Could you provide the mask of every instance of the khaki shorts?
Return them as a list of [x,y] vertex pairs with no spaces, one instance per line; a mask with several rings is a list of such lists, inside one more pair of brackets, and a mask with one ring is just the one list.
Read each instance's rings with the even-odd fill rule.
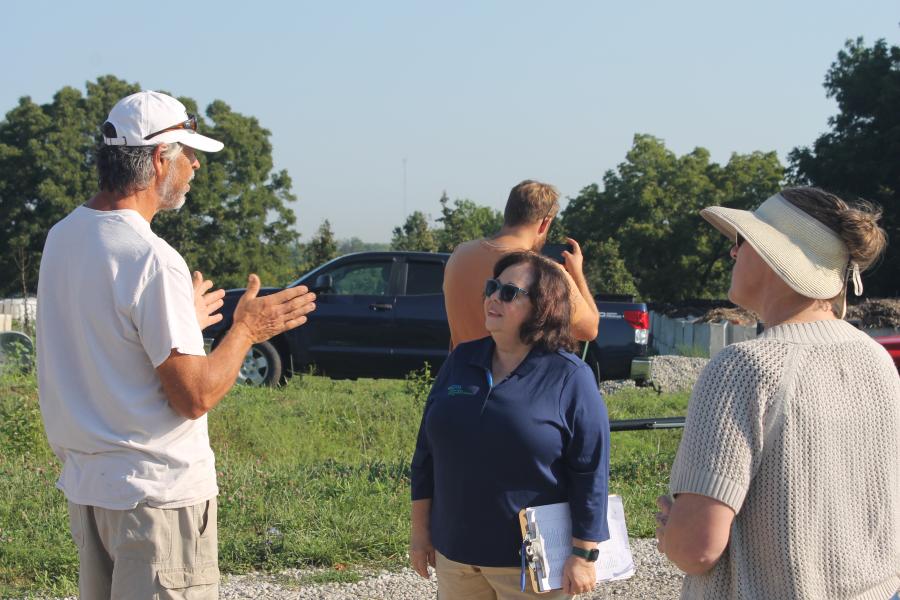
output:
[[573,595],[568,595],[559,590],[540,594],[534,592],[529,581],[526,581],[526,592],[521,592],[521,570],[517,567],[481,567],[455,562],[436,552],[436,571],[438,586],[438,600],[514,600],[539,598],[549,600],[572,599]]
[[214,498],[196,505],[175,509],[158,509],[142,504],[131,510],[113,510],[69,503],[70,529],[79,553],[79,597],[86,600],[112,599],[123,600],[179,600],[183,599],[214,600],[218,599],[218,583],[216,502]]

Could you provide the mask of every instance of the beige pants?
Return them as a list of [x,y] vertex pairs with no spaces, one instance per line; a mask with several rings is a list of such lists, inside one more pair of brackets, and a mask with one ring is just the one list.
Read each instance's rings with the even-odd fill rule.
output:
[[218,586],[216,500],[214,498],[196,505],[175,509],[158,509],[142,504],[132,510],[112,510],[69,503],[70,529],[79,553],[79,595],[82,600],[188,600],[217,600]]
[[455,562],[436,552],[436,570],[438,586],[438,600],[514,600],[539,598],[549,600],[571,599],[573,596],[565,594],[560,590],[539,594],[533,592],[530,581],[526,580],[526,592],[521,592],[521,572],[519,567],[481,567]]

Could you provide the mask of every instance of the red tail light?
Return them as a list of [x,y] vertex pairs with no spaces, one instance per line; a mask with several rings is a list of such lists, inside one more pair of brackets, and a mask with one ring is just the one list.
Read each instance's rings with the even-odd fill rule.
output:
[[636,329],[649,329],[649,314],[647,311],[631,310],[624,310],[624,318],[630,325]]

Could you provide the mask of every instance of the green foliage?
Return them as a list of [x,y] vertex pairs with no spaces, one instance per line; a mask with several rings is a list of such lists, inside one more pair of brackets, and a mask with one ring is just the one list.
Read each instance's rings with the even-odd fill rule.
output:
[[326,219],[319,227],[316,233],[307,244],[295,244],[292,258],[295,265],[294,278],[315,268],[339,256],[338,246],[331,227],[330,221]]
[[429,228],[427,216],[420,211],[415,211],[407,217],[402,227],[394,227],[391,245],[392,250],[434,252],[438,250],[438,244],[434,232]]
[[900,46],[889,46],[882,38],[869,48],[859,39],[847,42],[828,71],[824,85],[827,96],[837,100],[839,114],[829,119],[830,131],[820,136],[811,147],[795,148],[790,155],[793,178],[797,183],[812,184],[836,193],[849,200],[862,198],[880,203],[884,211],[883,225],[894,242],[888,246],[887,253],[881,265],[867,277],[866,288],[869,293],[878,296],[900,296],[900,244],[895,243],[900,237],[900,169],[896,163],[900,154],[900,91]]
[[[17,340],[12,342],[6,341],[0,349],[0,375],[9,374],[13,375],[22,374],[26,374],[33,371],[36,367],[36,357],[33,344]],[[34,326],[17,329],[17,325],[18,321],[14,321],[13,327],[13,331],[22,331],[30,329],[30,336],[34,336]]]
[[621,256],[618,242],[610,238],[604,241],[587,240],[582,246],[582,251],[584,255],[584,272],[590,287],[596,293],[637,295],[638,291],[633,278]]
[[60,471],[59,464],[46,442],[38,404],[37,386],[34,375],[13,376],[0,374],[0,598],[22,597],[26,590],[39,590],[53,597],[72,595],[77,591],[77,554],[69,533],[66,502],[54,485]]
[[[210,437],[218,469],[220,566],[225,574],[316,566],[330,569],[301,583],[354,580],[360,568],[405,566],[409,529],[409,466],[430,374],[423,371],[406,381],[378,380],[338,381],[312,376],[296,377],[279,389],[236,387],[209,416]],[[0,377],[0,423],[18,422],[0,429],[0,597],[21,597],[33,592],[56,597],[75,595],[77,579],[77,553],[69,535],[65,497],[53,486],[60,469],[42,434],[35,377]],[[656,495],[663,493],[681,431],[615,433],[611,441],[611,492],[623,494],[631,534],[638,537],[652,537]],[[647,388],[622,391],[606,398],[611,419],[684,415],[689,394],[659,394]],[[340,576],[338,565],[355,566]]]
[[403,226],[394,228],[391,248],[395,250],[408,250],[432,252],[452,252],[458,244],[467,241],[487,237],[499,231],[503,222],[503,217],[500,212],[488,207],[480,206],[468,199],[456,199],[451,203],[445,191],[440,199],[441,215],[437,220],[442,226],[430,228],[427,215],[418,210],[408,216]]
[[[628,273],[642,298],[672,301],[690,298],[721,297],[727,291],[730,269],[727,257],[730,242],[698,216],[704,206],[717,205],[744,209],[753,208],[780,188],[784,171],[775,153],[733,154],[725,166],[711,162],[708,151],[701,148],[679,157],[665,147],[663,141],[648,135],[636,135],[624,162],[604,175],[602,189],[596,184],[585,187],[568,205],[562,216],[564,229],[573,237],[602,256],[592,268],[598,277],[605,273],[613,278],[614,286],[597,280],[596,289],[604,291],[612,287],[628,288]],[[618,242],[618,248],[611,244],[611,240]]]
[[452,252],[459,243],[490,236],[499,231],[503,223],[503,214],[489,207],[480,206],[467,199],[456,199],[451,207],[446,191],[440,199],[441,209],[441,217],[437,219],[443,226],[435,232],[438,243],[438,250],[442,252]]
[[[296,218],[287,204],[296,199],[291,191],[291,180],[286,171],[274,172],[269,131],[260,126],[257,119],[234,112],[226,103],[216,99],[199,118],[201,131],[225,143],[224,151],[204,155],[184,207],[176,213],[161,214],[154,220],[153,229],[184,256],[189,266],[211,276],[220,287],[244,286],[248,272],[257,272],[265,283],[292,278],[294,270],[289,261],[290,249],[299,234],[292,228]],[[86,94],[69,86],[62,88],[47,105],[38,105],[26,96],[0,122],[0,295],[22,291],[21,277],[29,291],[35,290],[40,257],[47,232],[53,224],[97,193],[97,181],[94,153],[101,140],[99,129],[114,104],[123,97],[139,90],[141,86],[108,75],[86,84]],[[195,100],[181,97],[189,112],[198,112]]]
[[20,376],[14,373],[2,373],[5,384],[3,387],[4,395],[0,400],[0,447],[3,451],[24,456],[38,455],[44,458],[48,455],[45,445],[40,411],[34,390],[35,382],[33,376]]
[[415,399],[416,403],[424,407],[434,382],[435,377],[431,372],[431,365],[426,361],[421,368],[408,373],[405,379],[406,384],[405,391]]

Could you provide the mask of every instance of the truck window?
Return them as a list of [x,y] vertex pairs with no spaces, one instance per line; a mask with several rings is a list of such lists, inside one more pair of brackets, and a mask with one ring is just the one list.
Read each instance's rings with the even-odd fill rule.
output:
[[407,271],[406,294],[410,295],[441,294],[444,269],[444,264],[441,262],[419,261],[409,261]]
[[389,290],[389,284],[392,262],[388,261],[359,263],[340,266],[330,273],[333,279],[333,289],[328,293],[347,295],[387,295]]

